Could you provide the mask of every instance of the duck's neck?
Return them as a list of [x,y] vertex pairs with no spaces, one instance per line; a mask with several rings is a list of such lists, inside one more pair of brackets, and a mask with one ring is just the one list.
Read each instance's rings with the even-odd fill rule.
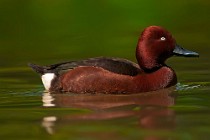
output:
[[169,87],[175,85],[177,82],[177,78],[175,73],[174,70],[167,66],[164,66],[159,69],[151,73],[141,74],[135,77],[136,88],[137,87],[142,87],[146,93],[146,91],[157,90],[163,88]]
[[151,72],[155,71],[165,65],[166,64],[161,64],[155,54],[157,52],[150,52],[145,49],[147,47],[143,46],[146,45],[146,44],[139,42],[136,48],[136,58],[141,69],[142,69],[146,72]]

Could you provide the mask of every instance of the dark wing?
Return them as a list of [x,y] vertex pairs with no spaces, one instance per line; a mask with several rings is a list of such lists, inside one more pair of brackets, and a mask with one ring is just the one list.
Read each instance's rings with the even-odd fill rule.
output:
[[80,66],[89,66],[100,67],[109,71],[120,74],[129,75],[133,76],[136,75],[141,72],[140,68],[139,68],[138,64],[132,62],[128,60],[119,58],[114,58],[100,57],[96,57],[98,58],[93,58],[77,61],[72,61],[61,63],[51,65],[47,67],[47,70],[58,74],[61,74],[71,69],[73,69]]

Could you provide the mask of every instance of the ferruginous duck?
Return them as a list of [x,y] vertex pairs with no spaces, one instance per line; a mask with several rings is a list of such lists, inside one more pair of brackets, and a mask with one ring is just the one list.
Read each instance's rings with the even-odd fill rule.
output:
[[114,58],[100,57],[77,61],[73,61],[55,64],[47,66],[40,66],[33,64],[28,64],[32,69],[41,75],[42,81],[46,90],[52,92],[62,92],[85,93],[110,93],[112,94],[127,93],[127,94],[144,92],[153,91],[169,87],[175,85],[177,82],[177,78],[175,73],[173,69],[166,65],[165,62],[168,58],[174,55],[180,56],[193,57],[197,57],[200,55],[195,52],[187,50],[177,45],[175,40],[169,32],[163,28],[158,26],[148,26],[142,33],[139,39],[138,44],[136,50],[136,58],[139,64],[124,59],[118,58]]

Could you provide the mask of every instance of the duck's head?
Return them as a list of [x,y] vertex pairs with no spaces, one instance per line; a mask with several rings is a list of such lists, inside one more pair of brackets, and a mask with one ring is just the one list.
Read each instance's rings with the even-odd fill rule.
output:
[[165,60],[170,57],[174,55],[181,56],[195,57],[199,56],[199,54],[195,52],[187,50],[183,48],[176,44],[176,41],[169,32],[165,29],[159,26],[149,26],[143,31],[140,38],[139,39],[138,44],[136,50],[136,54],[137,60],[141,68],[149,71],[157,69],[162,66],[165,65]]

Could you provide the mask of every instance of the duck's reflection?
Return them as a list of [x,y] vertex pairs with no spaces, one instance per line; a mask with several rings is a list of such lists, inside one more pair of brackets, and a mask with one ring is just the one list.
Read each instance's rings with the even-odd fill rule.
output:
[[42,97],[43,107],[53,107],[56,105],[52,102],[54,101],[54,97],[48,92],[44,92]]
[[[43,93],[43,107],[62,107],[81,108],[90,109],[94,111],[91,113],[75,115],[66,115],[62,117],[58,117],[60,121],[65,120],[63,121],[72,120],[90,120],[88,121],[95,120],[104,120],[120,118],[133,117],[138,117],[139,126],[142,128],[151,130],[156,129],[165,129],[170,130],[175,127],[175,112],[168,107],[175,104],[175,99],[176,95],[174,91],[174,87],[165,89],[149,93],[142,94],[120,95],[108,95],[102,94],[98,95],[94,95],[78,94],[79,95],[71,94],[57,94]],[[51,134],[53,133],[53,127],[56,123],[57,118],[54,116],[48,116],[43,118],[42,126],[46,128],[47,132]]]
[[104,94],[100,94],[94,95],[88,94],[52,94],[48,92],[45,92],[42,99],[44,108],[45,107],[50,107],[54,106],[59,107],[67,107],[80,108],[84,108],[94,110],[109,109],[115,107],[119,107],[127,105],[138,105],[145,106],[143,105],[149,106],[147,105],[154,106],[165,106],[165,107],[174,105],[175,98],[174,89],[173,87],[165,89],[164,89],[148,93],[144,93],[127,95],[122,95]]
[[47,116],[49,117],[44,117],[42,122],[42,126],[46,128],[46,130],[49,134],[53,134],[54,132],[53,128],[57,119],[57,117],[53,116]]

